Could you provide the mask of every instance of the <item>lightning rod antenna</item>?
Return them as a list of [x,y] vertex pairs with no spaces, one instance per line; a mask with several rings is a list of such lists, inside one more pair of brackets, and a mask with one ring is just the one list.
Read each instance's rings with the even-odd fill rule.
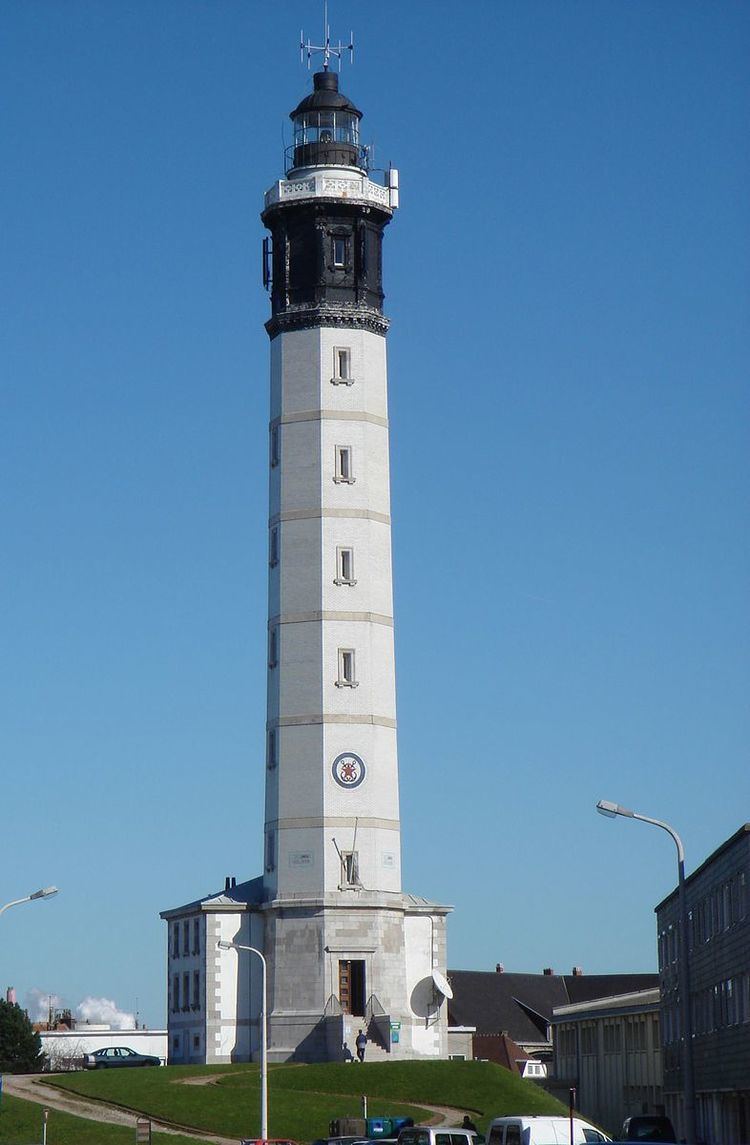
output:
[[323,70],[328,72],[332,56],[338,63],[337,69],[340,73],[342,59],[345,52],[349,51],[350,63],[354,63],[354,43],[353,32],[350,31],[349,43],[345,45],[339,40],[338,44],[332,44],[330,38],[330,27],[328,21],[328,0],[323,0],[323,45],[315,45],[309,39],[305,42],[303,30],[300,34],[300,58],[303,63],[306,55],[308,70],[310,69],[312,56],[319,53],[323,55]]

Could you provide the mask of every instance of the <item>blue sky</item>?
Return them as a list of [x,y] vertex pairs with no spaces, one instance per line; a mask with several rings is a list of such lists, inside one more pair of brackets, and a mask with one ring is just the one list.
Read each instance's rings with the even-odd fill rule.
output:
[[[333,37],[355,30],[357,56],[341,85],[362,110],[376,165],[400,168],[403,204],[386,236],[398,690],[405,888],[450,904],[449,965],[461,969],[651,971],[656,965],[653,907],[675,884],[674,846],[662,831],[594,814],[602,796],[672,822],[683,836],[690,870],[750,817],[748,600],[749,99],[750,10],[746,4],[609,0],[331,2]],[[281,174],[287,115],[312,84],[296,50],[300,26],[318,41],[322,6],[315,0],[66,0],[6,0],[0,58],[5,144],[1,182],[2,423],[0,427],[0,752],[4,789],[0,903],[52,882],[63,888],[57,899],[8,911],[0,921],[2,985],[56,994],[74,1006],[86,995],[108,997],[154,1026],[164,1023],[165,934],[157,912],[260,871],[264,771],[268,352],[260,261],[262,192]]]

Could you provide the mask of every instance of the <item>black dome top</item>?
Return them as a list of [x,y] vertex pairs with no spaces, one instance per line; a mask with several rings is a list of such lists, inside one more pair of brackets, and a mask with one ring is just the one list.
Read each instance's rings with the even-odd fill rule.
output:
[[362,114],[346,96],[338,91],[338,77],[337,73],[329,71],[316,72],[313,77],[314,85],[313,92],[306,96],[290,114],[290,118],[295,119],[298,115],[307,111],[318,110],[341,110],[350,112],[358,118],[362,119]]

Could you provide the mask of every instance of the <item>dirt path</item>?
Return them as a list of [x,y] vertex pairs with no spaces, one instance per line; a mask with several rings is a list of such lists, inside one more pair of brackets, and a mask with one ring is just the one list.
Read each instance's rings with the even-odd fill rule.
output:
[[[435,1126],[449,1125],[454,1126],[460,1125],[466,1110],[443,1106],[435,1106],[416,1099],[406,1100],[400,1099],[399,1104],[412,1105],[427,1110],[434,1115],[425,1123]],[[193,1085],[199,1086],[204,1085],[217,1084],[221,1077],[226,1075],[215,1075],[210,1075],[185,1078],[179,1080],[178,1084]],[[351,1097],[351,1093],[337,1094],[327,1091],[306,1091],[316,1093],[321,1096],[340,1097]]]
[[[137,1116],[146,1116],[119,1106],[101,1101],[92,1101],[71,1092],[57,1088],[45,1081],[45,1075],[4,1075],[3,1087],[6,1092],[23,1099],[32,1101],[51,1109],[57,1110],[90,1120],[134,1128]],[[161,1121],[151,1118],[153,1131],[188,1137],[218,1145],[237,1145],[236,1138],[227,1138]],[[448,1124],[459,1125],[465,1111],[450,1107],[436,1106],[419,1101],[408,1102],[429,1111],[433,1116],[427,1120],[429,1124],[439,1126]],[[193,1085],[203,1085],[216,1084],[222,1075],[210,1075],[181,1079],[180,1084]],[[351,1093],[340,1096],[350,1097]]]
[[[46,1107],[98,1122],[135,1127],[136,1118],[145,1115],[107,1103],[89,1100],[44,1082],[44,1075],[3,1075],[3,1090],[20,1098],[38,1103]],[[216,1145],[237,1145],[237,1139],[221,1137],[205,1132],[173,1125],[151,1118],[154,1131],[194,1138],[200,1141],[212,1142]]]

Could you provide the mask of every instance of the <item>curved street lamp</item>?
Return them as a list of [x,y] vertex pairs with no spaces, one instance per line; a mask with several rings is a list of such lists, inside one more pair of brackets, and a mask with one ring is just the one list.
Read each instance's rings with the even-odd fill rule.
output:
[[683,1041],[683,1093],[685,1120],[684,1133],[686,1141],[696,1141],[695,1099],[690,995],[690,980],[687,901],[685,887],[684,848],[679,835],[668,823],[633,811],[613,802],[601,800],[596,805],[597,811],[607,817],[613,818],[619,816],[639,820],[665,830],[672,838],[677,848],[678,868],[678,905],[680,921],[680,949],[679,972],[680,1007]]
[[260,959],[262,968],[261,991],[262,999],[261,1003],[260,1056],[261,1113],[261,1138],[264,1143],[268,1140],[268,1092],[267,1059],[267,965],[265,957],[261,951],[254,947],[224,940],[219,940],[216,945],[223,950],[229,950],[246,951],[256,955]]
[[40,899],[45,899],[50,898],[59,893],[58,887],[50,886],[39,890],[22,898],[9,902],[0,908],[0,915],[9,908],[27,902]]

